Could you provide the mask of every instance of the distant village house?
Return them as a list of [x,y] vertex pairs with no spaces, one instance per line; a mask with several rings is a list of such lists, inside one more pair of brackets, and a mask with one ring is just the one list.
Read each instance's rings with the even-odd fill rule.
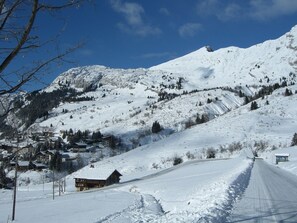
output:
[[[47,166],[43,164],[39,163],[37,163],[29,161],[21,161],[17,162],[17,170],[21,172],[25,172],[29,170],[35,170],[40,171],[47,168]],[[15,161],[11,161],[10,164],[10,166],[11,168],[15,167],[16,163]]]
[[276,162],[277,165],[279,162],[285,162],[289,161],[288,157],[289,159],[289,154],[287,153],[284,153],[280,154],[275,154]]
[[75,153],[80,153],[87,152],[87,144],[85,143],[75,143],[73,147],[74,148],[72,148],[69,150]]

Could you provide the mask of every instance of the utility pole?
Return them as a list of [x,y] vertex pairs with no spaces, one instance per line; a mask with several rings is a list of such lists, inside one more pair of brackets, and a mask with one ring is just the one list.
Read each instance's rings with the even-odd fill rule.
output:
[[54,192],[55,194],[54,185],[55,178],[54,173],[54,167],[53,169],[53,200],[55,199],[55,195]]
[[64,185],[63,183],[64,189],[64,194],[66,190],[66,176],[64,179]]
[[16,155],[15,169],[15,173],[14,186],[13,200],[13,204],[12,217],[12,221],[16,220],[15,219],[16,201],[17,185],[17,173],[18,159],[18,155]]
[[59,192],[59,196],[61,196],[61,179],[59,179],[58,182]]
[[15,153],[15,176],[14,183],[13,200],[12,217],[12,221],[16,220],[15,219],[16,205],[17,184],[17,179],[18,163],[18,154],[20,150],[19,145],[19,136],[17,131],[16,135],[17,145],[17,149]]

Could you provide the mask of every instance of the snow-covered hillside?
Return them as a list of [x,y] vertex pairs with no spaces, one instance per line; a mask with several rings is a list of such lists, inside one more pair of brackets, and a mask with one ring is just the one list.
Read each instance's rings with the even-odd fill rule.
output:
[[[41,126],[52,126],[57,134],[62,130],[75,129],[94,131],[99,130],[106,134],[114,134],[120,137],[128,145],[142,145],[158,139],[147,136],[154,121],[159,121],[163,128],[169,130],[162,135],[186,129],[185,123],[195,119],[197,115],[207,114],[210,119],[217,117],[241,106],[244,102],[244,98],[239,97],[239,90],[246,96],[253,96],[263,85],[268,86],[285,83],[290,84],[296,81],[297,57],[297,26],[277,40],[270,40],[246,49],[231,47],[211,52],[206,47],[182,57],[148,69],[114,69],[101,66],[94,66],[74,68],[60,75],[45,91],[50,92],[56,89],[66,89],[71,88],[82,93],[78,98],[88,97],[93,100],[74,102],[64,102],[50,112],[46,120],[37,122]],[[68,113],[62,113],[65,109]]]
[[[291,153],[290,162],[278,165],[296,174],[296,147],[289,147],[297,125],[295,118],[297,114],[296,105],[297,95],[285,96],[283,89],[278,89],[265,99],[258,99],[259,109],[250,112],[249,105],[243,106],[211,121],[172,135],[162,140],[135,149],[126,153],[95,163],[91,169],[89,165],[66,178],[66,194],[59,197],[56,189],[56,199],[52,201],[52,184],[29,185],[19,188],[16,219],[20,222],[34,221],[39,222],[51,222],[55,221],[72,222],[79,219],[86,222],[136,222],[140,221],[149,222],[187,222],[198,221],[202,222],[223,221],[231,210],[237,199],[241,197],[248,184],[252,166],[252,154],[250,149],[255,149],[255,142],[263,141],[267,142],[267,152],[258,154],[273,164],[274,153],[287,152]],[[121,184],[102,189],[79,193],[75,193],[74,178],[82,175],[87,176],[97,170],[101,173],[116,169],[122,173]],[[235,141],[239,141],[245,149],[233,154],[234,159],[208,161],[200,159],[205,155],[205,148],[224,149]],[[2,190],[0,201],[1,212],[0,217],[5,220],[10,219],[11,201],[11,191]],[[182,157],[185,163],[173,167],[173,160],[175,156]],[[297,91],[297,86],[290,86],[291,91]],[[29,208],[34,208],[35,212],[31,212]],[[186,154],[194,154],[193,158]],[[226,153],[231,153],[227,149]]]
[[[141,176],[172,166],[174,157],[181,157],[184,161],[193,159],[188,155],[191,154],[197,159],[201,159],[206,157],[206,149],[213,147],[217,152],[217,157],[230,157],[232,151],[228,150],[228,146],[239,142],[243,147],[254,151],[257,143],[263,144],[264,149],[271,150],[290,146],[293,135],[296,131],[297,123],[296,119],[297,113],[296,105],[297,101],[297,94],[288,97],[284,96],[283,89],[279,89],[264,100],[258,98],[259,109],[251,112],[249,105],[243,106],[222,116],[203,124],[198,125],[184,131],[177,133],[157,142],[151,143],[115,157],[110,158],[94,164],[94,167],[100,169],[106,169],[107,172],[114,169],[118,169],[123,175],[123,180],[129,180],[134,177]],[[90,167],[86,167],[70,176],[70,180],[91,168]],[[297,90],[297,85],[291,88],[293,91]],[[236,156],[239,152],[234,151]],[[269,100],[269,104],[265,103]]]

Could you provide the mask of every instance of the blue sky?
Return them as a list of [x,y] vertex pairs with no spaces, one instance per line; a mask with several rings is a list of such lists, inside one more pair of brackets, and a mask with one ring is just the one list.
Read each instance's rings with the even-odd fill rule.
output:
[[39,27],[47,27],[41,30],[41,35],[45,38],[60,33],[60,47],[63,48],[84,40],[85,45],[68,58],[75,63],[61,65],[54,70],[54,75],[44,81],[52,81],[59,73],[72,67],[97,64],[117,68],[133,68],[153,66],[196,50],[206,45],[210,45],[214,50],[225,47],[234,46],[245,48],[269,39],[275,39],[287,32],[297,23],[297,0],[137,0],[99,0],[92,4],[87,4],[77,9],[70,9],[61,14],[48,18],[42,16],[38,23]]

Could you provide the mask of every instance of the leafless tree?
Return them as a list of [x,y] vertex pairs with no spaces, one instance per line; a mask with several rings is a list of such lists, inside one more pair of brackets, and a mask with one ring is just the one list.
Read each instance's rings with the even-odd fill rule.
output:
[[[41,29],[45,30],[49,27],[43,27],[37,26],[37,20],[46,15],[52,16],[71,7],[73,8],[78,7],[86,0],[61,0],[57,1],[41,0],[0,0],[0,96],[5,94],[12,93],[19,91],[23,85],[36,78],[50,66],[56,63],[63,61],[66,55],[70,54],[77,46],[62,50],[57,47],[52,47],[57,44],[59,36],[57,35],[44,39],[40,34]],[[43,52],[43,56],[46,49],[50,49],[55,52],[48,53],[48,58],[41,57],[36,59],[37,53]],[[23,64],[21,58],[25,56],[31,59]]]

